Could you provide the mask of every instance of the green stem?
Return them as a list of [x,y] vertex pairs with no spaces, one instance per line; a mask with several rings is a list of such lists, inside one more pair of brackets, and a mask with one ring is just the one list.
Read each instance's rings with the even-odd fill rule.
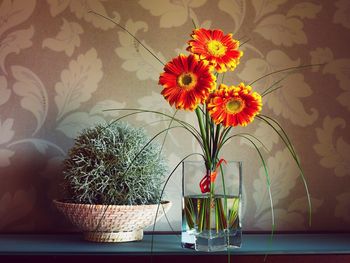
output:
[[201,135],[202,141],[204,147],[206,159],[205,162],[207,169],[210,169],[211,165],[211,160],[209,147],[205,129],[202,118],[200,109],[197,107],[195,111],[197,116],[199,126]]
[[224,216],[226,219],[227,211],[227,202],[226,187],[225,183],[224,172],[222,168],[222,165],[220,165],[220,169],[222,180],[223,187],[224,201]]
[[218,147],[217,152],[219,152],[223,146],[224,146],[226,142],[226,138],[231,130],[233,128],[231,127],[227,127],[229,128],[225,128],[222,132],[219,139]]
[[217,124],[219,125],[216,125],[215,138],[214,137],[213,149],[214,153],[212,159],[217,161],[218,159],[219,152],[218,149],[219,137],[221,128],[221,124]]
[[218,233],[220,229],[220,224],[219,226],[220,220],[219,208],[216,202],[216,200],[214,200],[215,206],[215,217],[216,223],[215,221],[216,225],[216,232]]
[[[206,108],[207,107],[203,106],[203,113],[205,120],[205,125],[206,137],[208,145],[208,150],[211,157],[212,157],[212,151],[213,151],[212,146],[212,137],[211,126],[209,113]],[[212,158],[210,159],[213,160]],[[211,166],[210,168],[212,168]],[[213,166],[213,163],[212,164]]]

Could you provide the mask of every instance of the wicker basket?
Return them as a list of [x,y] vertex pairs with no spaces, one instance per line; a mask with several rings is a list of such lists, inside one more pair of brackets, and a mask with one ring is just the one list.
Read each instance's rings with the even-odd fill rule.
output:
[[[97,242],[122,242],[142,240],[143,236],[143,228],[144,228],[153,224],[158,206],[157,204],[153,205],[135,205],[131,206],[125,205],[101,205],[79,204],[63,202],[54,199],[54,203],[60,212],[61,212],[76,226],[84,233],[84,238],[87,240]],[[158,220],[170,209],[171,203],[167,201],[166,202],[162,202],[159,208],[157,219]]]

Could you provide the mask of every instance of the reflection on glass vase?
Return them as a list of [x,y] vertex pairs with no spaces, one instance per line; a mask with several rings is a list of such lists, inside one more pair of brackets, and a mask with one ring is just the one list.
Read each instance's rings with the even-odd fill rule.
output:
[[[198,251],[223,251],[230,247],[240,247],[242,234],[241,225],[242,175],[242,163],[234,161],[221,164],[215,171],[207,171],[203,161],[184,161],[182,164],[182,232],[181,237],[182,247],[189,248],[193,248]],[[210,191],[205,192],[199,184],[206,175],[212,174],[212,172],[216,172],[216,177],[215,182],[210,184]]]

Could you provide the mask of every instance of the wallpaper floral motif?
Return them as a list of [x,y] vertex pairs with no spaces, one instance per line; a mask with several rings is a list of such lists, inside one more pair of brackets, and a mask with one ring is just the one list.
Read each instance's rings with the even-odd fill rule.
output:
[[[282,88],[264,97],[263,112],[278,119],[293,140],[305,171],[311,194],[313,214],[312,226],[308,227],[307,202],[304,187],[293,162],[282,142],[264,123],[256,121],[245,129],[262,140],[267,148],[266,158],[271,176],[271,185],[276,217],[277,230],[300,231],[350,231],[350,133],[347,125],[350,120],[350,52],[348,46],[350,39],[350,1],[279,0],[63,0],[2,0],[0,7],[0,232],[51,232],[74,231],[52,205],[51,199],[62,197],[59,187],[62,162],[75,137],[82,129],[120,116],[119,111],[102,111],[113,108],[146,108],[172,114],[173,110],[161,96],[158,78],[163,66],[127,33],[112,23],[87,11],[93,10],[118,22],[133,34],[162,61],[167,61],[180,52],[186,53],[186,43],[193,28],[193,21],[198,27],[219,28],[241,40],[244,54],[235,72],[225,75],[225,82],[235,84],[241,81],[250,82],[267,73],[288,67],[322,63],[326,64],[303,70],[290,72],[282,81]],[[271,214],[263,169],[254,149],[244,141],[234,140],[226,148],[225,159],[243,160],[244,184],[244,230],[271,230]],[[199,149],[189,134],[178,132],[170,134],[164,148],[171,167],[175,165],[187,154]],[[171,179],[165,197],[175,203],[168,216],[173,229],[179,230],[181,217],[180,199],[181,193],[179,170]],[[135,125],[144,127],[153,135],[167,124],[155,123],[157,116],[146,114],[127,119]],[[275,74],[255,83],[254,88],[261,93],[270,84],[285,75]],[[194,121],[192,113],[179,113],[188,121]],[[169,230],[168,224],[163,220],[156,229]]]

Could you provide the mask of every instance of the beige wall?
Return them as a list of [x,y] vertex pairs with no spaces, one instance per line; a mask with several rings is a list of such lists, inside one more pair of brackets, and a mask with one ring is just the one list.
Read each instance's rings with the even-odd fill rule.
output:
[[[173,111],[161,96],[157,80],[163,67],[124,31],[105,20],[86,12],[91,9],[111,17],[125,27],[162,60],[166,62],[180,52],[184,52],[193,26],[191,18],[201,27],[222,29],[226,33],[233,32],[235,38],[251,40],[242,47],[245,53],[236,71],[226,74],[225,82],[232,85],[242,81],[249,82],[264,74],[283,68],[307,64],[329,62],[324,66],[292,73],[283,82],[283,88],[264,98],[263,113],[279,120],[294,142],[306,174],[313,202],[313,222],[311,228],[307,226],[307,205],[305,191],[294,164],[282,142],[269,128],[257,121],[244,130],[255,135],[264,141],[269,150],[266,156],[272,179],[272,191],[275,207],[277,230],[290,230],[295,231],[350,230],[350,133],[348,128],[350,105],[350,1],[344,0],[328,1],[244,0],[117,0],[113,1],[83,0],[12,0],[2,0],[0,7],[0,232],[49,232],[66,231],[70,229],[51,205],[51,199],[59,196],[60,164],[78,132],[83,128],[120,115],[116,112],[100,112],[105,108],[138,107],[172,113]],[[243,141],[236,140],[227,145],[225,159],[244,161],[244,230],[271,230],[271,218],[264,174],[255,150]],[[199,150],[188,134],[174,131],[169,137],[166,146],[166,153],[172,166],[181,160],[185,154]],[[177,172],[167,189],[167,198],[175,202],[169,216],[174,228],[179,230],[181,185]],[[128,119],[137,126],[144,126],[157,119],[150,114]],[[260,92],[281,75],[275,75],[255,84],[254,88]],[[165,123],[146,126],[152,135],[164,127]],[[188,121],[194,121],[193,113],[179,114]],[[160,229],[169,229],[163,222]]]

